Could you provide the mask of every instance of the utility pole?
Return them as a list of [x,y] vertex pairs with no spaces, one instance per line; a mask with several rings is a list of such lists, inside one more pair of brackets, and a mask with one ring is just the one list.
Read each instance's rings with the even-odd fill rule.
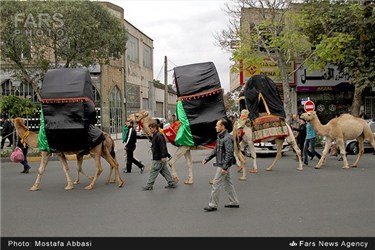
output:
[[165,56],[164,61],[164,82],[165,86],[164,101],[164,118],[167,119],[168,107],[168,73],[167,60],[167,56]]

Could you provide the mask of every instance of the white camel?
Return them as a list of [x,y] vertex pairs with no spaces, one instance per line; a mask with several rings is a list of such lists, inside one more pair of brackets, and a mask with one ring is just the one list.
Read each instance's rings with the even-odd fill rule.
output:
[[[171,168],[171,174],[175,183],[178,183],[180,179],[179,178],[176,169],[175,163],[183,156],[185,157],[188,170],[188,176],[184,183],[190,185],[194,183],[193,174],[193,168],[191,154],[191,150],[212,150],[212,147],[202,146],[178,146],[176,152],[168,162],[168,163]],[[154,121],[149,115],[147,111],[142,110],[138,112],[130,115],[127,119],[137,123],[137,125],[141,127],[143,131],[147,136],[151,137],[151,134],[149,130],[148,125]],[[238,155],[235,154],[235,157],[238,163],[241,159],[244,163],[244,157],[240,151]]]
[[359,147],[359,152],[357,158],[352,166],[353,167],[358,167],[358,164],[363,154],[364,150],[363,145],[363,141],[367,139],[375,150],[375,143],[373,135],[370,127],[365,120],[361,118],[353,116],[349,114],[342,114],[341,116],[331,119],[326,125],[322,125],[315,111],[304,113],[299,117],[310,123],[318,135],[326,137],[326,143],[321,158],[315,167],[317,169],[321,168],[321,167],[325,162],[326,156],[331,146],[332,141],[336,140],[336,143],[338,147],[343,160],[343,168],[348,170],[349,166],[346,155],[345,144],[344,145],[345,140],[357,139]]
[[[250,121],[248,120],[241,126],[243,130],[242,134],[242,138],[240,141],[239,131],[239,127],[235,123],[233,130],[233,134],[235,145],[235,151],[243,149],[247,144],[251,153],[251,157],[253,160],[253,168],[249,171],[252,173],[258,173],[258,168],[256,158],[256,154],[253,139],[253,132],[250,125]],[[289,145],[290,144],[294,150],[298,159],[299,163],[297,170],[303,170],[303,164],[301,155],[301,151],[296,143],[295,138],[289,125],[286,123],[288,131],[288,136],[281,138],[271,137],[261,141],[275,141],[277,148],[277,152],[276,156],[273,161],[266,169],[267,171],[271,171],[276,163],[282,156],[282,146],[285,139]],[[241,171],[242,169],[242,175],[240,179],[246,180],[246,162],[239,161],[241,162],[240,166],[238,170]],[[239,152],[235,152],[236,155]]]

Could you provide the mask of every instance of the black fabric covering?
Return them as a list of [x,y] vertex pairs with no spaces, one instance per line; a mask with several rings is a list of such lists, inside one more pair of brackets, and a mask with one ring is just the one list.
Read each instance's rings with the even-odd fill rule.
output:
[[[44,103],[42,106],[45,124],[45,130],[49,146],[52,152],[59,151],[72,151],[93,148],[104,140],[103,132],[95,127],[96,119],[96,113],[93,101],[66,102],[62,101],[61,103]],[[41,91],[42,100],[47,99],[76,98],[85,97],[93,100],[93,89],[89,72],[81,69],[67,69],[56,69],[48,71],[44,80]]]
[[195,145],[205,145],[211,142],[216,140],[217,134],[215,128],[217,120],[226,117],[223,96],[221,92],[220,94],[208,96],[203,98],[187,100],[183,101],[183,105],[184,109],[189,121],[191,131]]
[[[226,117],[224,104],[223,91],[215,94],[201,96],[197,98],[186,99],[182,100],[183,107],[189,121],[191,131],[195,145],[205,145],[215,141],[217,136],[215,128],[217,120]],[[221,88],[221,84],[215,65],[211,62],[207,62],[175,67],[174,70],[174,77],[177,90],[177,96],[180,97],[192,95],[197,95]]]
[[69,98],[86,97],[92,100],[94,100],[93,88],[89,71],[85,69],[61,68],[63,69],[52,69],[47,72],[45,76],[41,90],[41,95],[42,99],[59,98]]
[[174,68],[174,80],[176,85],[178,97],[190,95],[209,91],[214,89],[221,88],[219,77],[215,66],[213,62],[205,62],[201,63],[179,66]]
[[267,104],[271,114],[283,117],[286,117],[282,101],[279,94],[277,90],[277,86],[272,79],[266,76],[262,75],[255,75],[250,77],[246,83],[244,90],[244,94],[246,102],[246,105],[250,113],[248,118],[253,119],[259,117],[259,113],[267,112],[261,100],[258,102],[259,93],[263,93],[262,94]]

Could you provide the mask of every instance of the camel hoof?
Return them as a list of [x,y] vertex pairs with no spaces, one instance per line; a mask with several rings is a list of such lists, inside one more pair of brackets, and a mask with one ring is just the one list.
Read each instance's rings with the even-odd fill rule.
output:
[[254,169],[252,169],[248,172],[253,173],[258,173],[258,170],[253,168]]
[[239,180],[244,181],[248,180],[247,179],[247,177],[242,177],[242,175],[239,179]]
[[118,187],[121,188],[123,186],[124,182],[123,181],[119,183]]
[[355,168],[359,167],[357,166],[359,165],[353,165],[350,167]]
[[74,181],[73,184],[75,185],[79,184],[79,181]]
[[66,190],[71,190],[75,187],[69,185],[64,188]]
[[298,167],[297,170],[302,171],[303,169],[303,167]]
[[185,179],[184,184],[191,185],[195,182],[192,181],[190,180],[186,180]]
[[179,181],[179,177],[175,176],[177,177],[173,177],[173,180],[176,185]]
[[344,166],[341,168],[345,169],[349,169],[349,166]]
[[317,165],[313,168],[318,169],[320,169],[322,167]]
[[92,185],[89,185],[84,188],[87,190],[91,190],[93,188]]
[[28,190],[33,191],[37,191],[40,189],[36,186],[33,186]]
[[266,171],[272,171],[272,168],[266,168]]

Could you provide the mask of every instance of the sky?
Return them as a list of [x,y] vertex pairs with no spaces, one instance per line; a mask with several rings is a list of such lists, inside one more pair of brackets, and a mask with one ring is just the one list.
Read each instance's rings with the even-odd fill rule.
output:
[[142,0],[125,0],[121,1],[109,0],[112,3],[122,7],[124,10],[124,18],[133,25],[144,33],[153,40],[154,50],[154,79],[159,80],[164,84],[164,57],[167,56],[168,62],[168,84],[172,84],[173,67],[196,63],[209,62],[214,63],[218,72],[221,84],[225,91],[229,91],[229,68],[232,63],[230,60],[231,54],[226,52],[216,45],[214,35],[227,28],[229,24],[229,18],[223,10],[225,7],[224,3],[231,3],[231,0],[205,0],[201,1],[195,0],[156,0],[152,1]]

